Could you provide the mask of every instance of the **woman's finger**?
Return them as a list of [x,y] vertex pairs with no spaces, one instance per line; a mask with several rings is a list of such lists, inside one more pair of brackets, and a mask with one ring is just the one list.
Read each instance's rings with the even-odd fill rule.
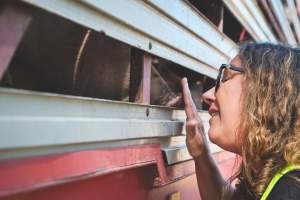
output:
[[198,112],[192,98],[188,84],[187,78],[183,78],[181,82],[182,84],[183,94],[183,98],[185,107],[185,111],[188,119],[190,119],[197,118],[198,114]]

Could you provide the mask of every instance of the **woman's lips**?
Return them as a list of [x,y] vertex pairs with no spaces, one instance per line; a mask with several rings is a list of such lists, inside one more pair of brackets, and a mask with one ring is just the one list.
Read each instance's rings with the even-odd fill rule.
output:
[[208,111],[211,116],[213,116],[217,113],[219,113],[219,111],[215,106],[211,106]]
[[211,117],[209,120],[209,124],[211,125],[212,121],[215,117],[219,116],[219,111],[215,104],[213,104],[209,107],[208,111]]

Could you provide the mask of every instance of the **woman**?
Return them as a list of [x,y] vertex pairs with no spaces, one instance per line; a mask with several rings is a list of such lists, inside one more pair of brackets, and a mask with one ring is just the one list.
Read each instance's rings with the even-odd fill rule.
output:
[[209,105],[210,127],[208,134],[210,140],[224,149],[240,155],[242,160],[240,170],[232,179],[238,178],[238,183],[235,188],[231,187],[230,183],[226,182],[223,178],[210,155],[207,142],[204,135],[203,125],[191,97],[186,78],[182,79],[183,94],[187,119],[186,125],[188,150],[194,159],[199,190],[203,200],[224,199],[260,199],[276,173],[287,166],[293,166],[295,170],[287,170],[286,174],[281,177],[274,187],[269,186],[270,195],[265,194],[264,198],[271,199],[300,199],[300,169],[300,142],[300,49],[293,48],[285,46],[266,43],[246,43],[240,47],[238,55],[227,65],[222,65],[215,86],[202,95],[202,100]]

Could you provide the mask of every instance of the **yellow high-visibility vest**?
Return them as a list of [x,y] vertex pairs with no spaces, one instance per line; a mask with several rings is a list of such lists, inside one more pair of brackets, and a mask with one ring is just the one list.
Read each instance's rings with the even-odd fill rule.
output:
[[277,182],[278,182],[281,177],[287,173],[296,169],[299,169],[300,171],[300,165],[287,165],[287,166],[278,171],[272,179],[264,192],[261,198],[261,200],[266,200],[268,196],[274,187]]

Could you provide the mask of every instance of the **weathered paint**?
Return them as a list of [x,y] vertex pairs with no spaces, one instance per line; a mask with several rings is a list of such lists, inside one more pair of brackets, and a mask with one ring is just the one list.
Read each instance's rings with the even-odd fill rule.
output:
[[76,152],[64,154],[36,157],[24,159],[12,160],[4,160],[0,162],[0,175],[1,179],[0,184],[0,196],[6,196],[10,194],[56,185],[85,179],[105,174],[116,172],[121,170],[151,165],[157,165],[157,170],[160,181],[160,184],[166,184],[168,181],[163,159],[160,148],[160,145],[152,144],[134,147],[110,149],[105,149],[86,151]]
[[[5,199],[19,199],[23,200],[28,199],[34,200],[39,199],[87,199],[91,200],[96,199],[107,199],[111,200],[118,199],[145,200],[143,199],[156,200],[164,200],[176,191],[181,193],[181,199],[200,199],[195,175],[194,174],[194,165],[193,161],[186,162],[170,166],[165,165],[161,154],[159,145],[152,144],[136,147],[112,149],[102,149],[91,151],[85,151],[73,153],[30,158],[15,160],[0,161],[0,175],[2,179],[0,183],[0,195]],[[234,154],[225,151],[213,154],[215,160],[224,176],[228,178],[233,174],[235,159]],[[159,179],[159,184],[155,185],[156,179]]]

